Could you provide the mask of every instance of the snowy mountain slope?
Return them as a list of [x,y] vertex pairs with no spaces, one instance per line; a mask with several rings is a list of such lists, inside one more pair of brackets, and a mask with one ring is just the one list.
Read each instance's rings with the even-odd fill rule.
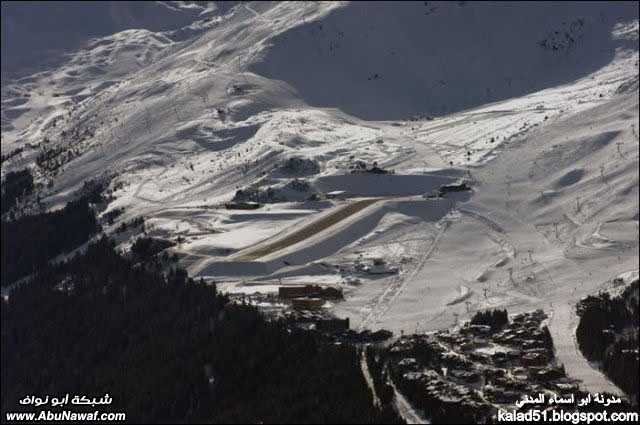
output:
[[[398,6],[339,3],[252,3],[239,4],[176,31],[129,30],[91,41],[64,64],[2,86],[2,154],[24,146],[24,152],[3,163],[2,173],[28,166],[35,172],[46,207],[55,209],[74,196],[85,180],[111,178],[114,199],[108,209],[123,207],[125,211],[106,232],[112,233],[119,224],[144,215],[149,234],[182,243],[173,248],[191,274],[218,281],[220,288],[232,291],[271,291],[280,283],[321,283],[342,286],[347,299],[331,308],[357,327],[426,330],[446,327],[478,309],[509,306],[511,312],[576,300],[619,273],[638,268],[638,17],[633,3],[504,6],[431,2]],[[377,202],[298,242],[253,261],[233,261],[247,252],[278,240],[350,203],[373,198]],[[222,204],[238,197],[238,190],[251,194],[277,193],[256,211],[225,210]],[[473,192],[437,200],[416,196],[462,178],[471,184]],[[356,199],[306,200],[309,194],[348,189]],[[376,174],[362,172],[361,164],[370,170],[374,165],[396,173]],[[383,274],[371,266],[379,257],[384,259]],[[130,232],[117,238],[126,249]],[[426,113],[438,118],[409,120]]]
[[200,17],[211,15],[217,8],[213,2],[195,2],[169,1],[165,2],[101,1],[86,2],[78,1],[67,2],[55,1],[32,1],[28,2],[3,2],[1,7],[2,15],[2,56],[2,75],[3,85],[10,79],[22,77],[63,64],[67,59],[65,55],[74,52],[83,47],[90,38],[108,36],[117,32],[130,29],[145,29],[151,31],[163,31],[174,30],[189,24]]
[[[581,113],[567,120],[532,132],[507,148],[496,161],[472,172],[477,183],[474,197],[449,218],[448,226],[435,255],[423,265],[404,289],[407,299],[422,300],[410,306],[403,303],[393,304],[382,320],[387,327],[396,316],[402,325],[412,321],[420,326],[444,326],[454,321],[453,312],[465,315],[468,308],[472,311],[496,305],[516,305],[547,307],[552,300],[575,299],[594,291],[616,270],[637,269],[638,238],[638,142],[634,134],[638,99],[635,93]],[[450,305],[459,284],[473,291],[466,304]],[[573,171],[573,167],[585,171],[580,180],[558,188],[558,183]],[[452,267],[452,263],[464,263],[464,269]],[[429,292],[428,301],[418,295]],[[605,237],[599,229],[608,229]],[[617,152],[619,145],[623,156]]]
[[[118,34],[88,41],[87,48],[70,55],[64,66],[54,71],[43,71],[6,84],[2,89],[2,122],[3,140],[25,138],[34,140],[43,132],[42,126],[54,126],[63,115],[86,98],[90,97],[151,63],[163,49],[173,43],[170,39],[163,35],[144,30],[126,30]],[[26,129],[32,133],[20,133],[15,129]],[[41,125],[31,125],[35,121]]]
[[313,21],[273,38],[264,58],[252,67],[257,74],[289,82],[311,106],[338,107],[344,111],[368,119],[406,119],[414,115],[439,116],[574,81],[595,71],[611,61],[616,47],[634,42],[614,39],[610,34],[620,16],[637,16],[637,6],[631,3],[557,3],[552,6],[531,2],[504,4],[493,2],[376,2],[375,7],[365,2],[356,2],[348,7],[336,9],[322,21]]

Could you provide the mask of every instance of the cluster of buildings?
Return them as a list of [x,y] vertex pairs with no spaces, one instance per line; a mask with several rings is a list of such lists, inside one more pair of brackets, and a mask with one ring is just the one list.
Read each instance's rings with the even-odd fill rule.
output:
[[393,336],[392,332],[383,329],[375,331],[366,330],[358,331],[350,328],[350,318],[339,318],[334,316],[326,306],[327,302],[344,299],[342,289],[333,287],[307,284],[308,285],[293,285],[279,286],[277,294],[273,293],[263,294],[258,292],[251,294],[229,294],[230,298],[239,303],[250,303],[257,306],[265,316],[274,319],[284,319],[290,326],[308,330],[315,330],[337,342],[346,342],[360,344],[366,344],[382,342]]
[[[359,173],[382,174],[392,173],[394,172],[380,167],[375,160],[370,167],[365,161],[359,160],[355,160],[348,167],[351,173]],[[376,143],[380,144],[384,143],[383,139],[379,139]]]
[[456,192],[460,192],[467,191],[471,190],[471,187],[469,186],[464,182],[460,182],[456,183],[447,185],[441,185],[439,193],[440,191],[441,196],[447,193]]
[[342,290],[337,288],[329,287],[323,287],[316,285],[306,285],[302,286],[280,286],[278,289],[278,296],[280,300],[291,304],[292,308],[296,310],[317,310],[323,308],[327,300],[338,300],[343,298]]
[[[500,329],[493,329],[489,326],[465,324],[456,331],[404,336],[390,346],[389,353],[389,367],[395,383],[417,408],[421,408],[428,412],[445,412],[462,421],[481,422],[500,408],[514,408],[515,404],[524,394],[551,393],[563,396],[576,392],[578,388],[575,382],[566,376],[563,367],[556,366],[551,337],[543,322],[546,316],[542,310],[516,315]],[[464,416],[459,417],[460,413],[452,409],[463,409]]]
[[471,188],[466,182],[462,181],[446,185],[442,185],[438,190],[434,190],[430,193],[427,193],[422,196],[426,199],[439,199],[443,197],[448,193],[457,192],[461,192],[470,191]]
[[306,297],[312,297],[321,298],[327,300],[335,300],[342,299],[343,297],[342,289],[331,287],[322,287],[318,285],[305,285],[301,286],[280,286],[278,289],[278,295],[281,300],[289,300]]
[[[338,190],[325,193],[312,193],[305,199],[308,201],[318,201],[324,199],[346,200],[347,198],[351,198],[355,196],[353,193],[343,190]],[[264,205],[254,201],[230,201],[224,204],[225,208],[231,210],[252,210],[260,208]],[[280,201],[284,201],[282,198]]]
[[333,266],[349,284],[359,284],[360,280],[353,275],[386,275],[400,273],[398,268],[386,263],[383,258],[373,258],[363,259],[357,258],[354,263],[340,264]]
[[334,317],[325,310],[303,310],[295,309],[291,310],[285,311],[283,315],[286,321],[295,326],[304,329],[310,330],[314,329],[324,333],[343,333],[350,330],[350,325],[349,318],[342,319]]
[[347,331],[349,328],[349,318],[341,319],[333,317],[323,309],[326,302],[330,300],[339,300],[343,298],[342,288],[324,287],[317,285],[301,285],[297,286],[280,286],[278,289],[278,297],[282,302],[291,304],[292,310],[284,314],[290,322],[309,328],[314,328],[319,331],[330,333]]
[[367,330],[359,332],[350,328],[349,318],[340,319],[332,315],[324,306],[327,301],[335,301],[343,298],[342,288],[324,287],[317,285],[302,285],[300,286],[279,286],[278,291],[278,297],[281,302],[290,304],[292,308],[284,312],[285,319],[292,325],[306,329],[313,329],[331,336],[334,340],[355,343],[374,343],[384,341],[392,336],[391,332],[384,330],[374,332]]

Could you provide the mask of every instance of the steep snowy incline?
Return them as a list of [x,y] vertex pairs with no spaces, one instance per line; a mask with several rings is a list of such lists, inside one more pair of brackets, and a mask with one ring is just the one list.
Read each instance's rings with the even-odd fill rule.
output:
[[[178,43],[167,41],[167,36],[142,33],[152,43],[156,40],[165,40],[161,54],[151,65],[143,64],[143,71],[118,79],[112,84],[102,84],[101,75],[116,72],[127,66],[126,61],[101,64],[104,53],[113,54],[114,47],[140,54],[154,53],[149,43],[141,43],[139,49],[130,32],[120,33],[96,43],[77,55],[86,58],[81,67],[61,67],[57,73],[41,75],[12,87],[13,91],[3,94],[3,104],[19,105],[3,124],[13,130],[2,134],[2,149],[5,154],[20,146],[27,147],[24,157],[28,162],[44,151],[47,164],[41,167],[43,180],[57,175],[51,192],[65,194],[75,190],[82,181],[112,172],[151,171],[150,163],[171,165],[184,159],[183,153],[195,154],[201,152],[221,161],[219,153],[223,151],[228,167],[214,167],[228,173],[243,163],[252,163],[269,149],[262,148],[258,153],[242,155],[230,150],[246,153],[249,149],[237,147],[252,137],[271,116],[258,113],[270,109],[278,109],[303,104],[281,85],[244,72],[242,56],[271,34],[295,24],[307,13],[311,18],[325,10],[312,4],[305,8],[286,3],[273,6],[268,20],[256,16],[244,7],[237,7],[219,19],[211,21],[203,35],[190,38]],[[18,115],[30,115],[31,121],[20,121]],[[92,95],[85,98],[77,97],[78,93]],[[18,100],[26,94],[28,101]]]
[[190,24],[197,19],[212,15],[218,7],[212,2],[191,2],[170,1],[162,2],[111,1],[71,2],[31,1],[27,2],[2,2],[1,9],[2,22],[1,53],[3,87],[7,80],[26,76],[35,72],[44,71],[65,63],[67,59],[66,55],[81,49],[91,38],[109,36],[120,31],[134,29],[143,29],[151,31],[164,31],[175,30]]
[[[620,97],[551,125],[534,130],[505,147],[496,160],[471,171],[477,188],[472,198],[457,209],[434,254],[422,266],[422,271],[407,276],[412,280],[404,289],[405,295],[379,319],[380,323],[398,329],[408,325],[426,330],[442,328],[454,323],[456,313],[465,318],[477,310],[502,305],[516,311],[549,306],[549,302],[570,302],[599,289],[601,284],[617,274],[638,268],[638,141],[637,137],[638,99],[636,93]],[[453,303],[461,286],[467,288],[471,293],[463,302]],[[465,268],[455,267],[463,262]]]
[[637,18],[637,5],[629,2],[565,2],[550,4],[542,2],[375,2],[356,2],[347,7],[335,9],[324,19],[307,23],[272,39],[263,59],[250,68],[260,75],[285,81],[293,86],[310,105],[322,107],[336,107],[351,114],[368,119],[407,119],[415,115],[440,116],[490,103],[531,93],[575,81],[592,73],[612,61],[617,46],[634,47],[633,41],[616,39],[611,35],[620,17]]

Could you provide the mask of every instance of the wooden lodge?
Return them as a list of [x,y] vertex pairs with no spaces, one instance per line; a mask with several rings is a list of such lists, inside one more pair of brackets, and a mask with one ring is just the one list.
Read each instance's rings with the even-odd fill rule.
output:
[[323,287],[316,285],[302,285],[300,286],[280,286],[278,289],[279,298],[284,299],[311,297],[319,298],[324,300],[331,299],[339,299],[343,298],[342,290],[331,287]]

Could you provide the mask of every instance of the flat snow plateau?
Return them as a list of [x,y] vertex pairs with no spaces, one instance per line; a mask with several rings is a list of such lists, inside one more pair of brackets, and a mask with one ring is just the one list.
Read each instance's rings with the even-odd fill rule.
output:
[[[540,308],[556,313],[550,322],[554,337],[573,333],[573,304],[582,297],[604,288],[613,276],[638,269],[638,15],[636,3],[486,4],[471,2],[383,4],[247,2],[224,11],[208,8],[189,26],[173,31],[128,30],[88,41],[62,65],[2,82],[2,155],[21,147],[25,150],[2,164],[2,174],[29,166],[42,185],[41,194],[47,208],[59,208],[89,179],[111,179],[114,197],[107,211],[124,206],[125,211],[107,231],[111,234],[120,223],[143,215],[150,235],[181,242],[172,249],[191,274],[216,281],[222,290],[247,293],[276,291],[279,284],[321,283],[343,287],[345,299],[329,308],[359,328],[427,331],[449,327],[480,309],[508,307],[510,313]],[[464,178],[473,190],[428,200],[420,196]],[[572,374],[590,367],[566,340],[558,356],[574,363]],[[235,197],[265,203],[257,210],[226,210],[223,205]],[[310,194],[349,191],[348,198],[308,200]],[[352,171],[363,165],[393,171],[385,174]],[[601,375],[587,381],[595,389],[607,385]],[[382,258],[386,264],[373,267],[373,260]],[[120,237],[124,249],[132,241]]]

